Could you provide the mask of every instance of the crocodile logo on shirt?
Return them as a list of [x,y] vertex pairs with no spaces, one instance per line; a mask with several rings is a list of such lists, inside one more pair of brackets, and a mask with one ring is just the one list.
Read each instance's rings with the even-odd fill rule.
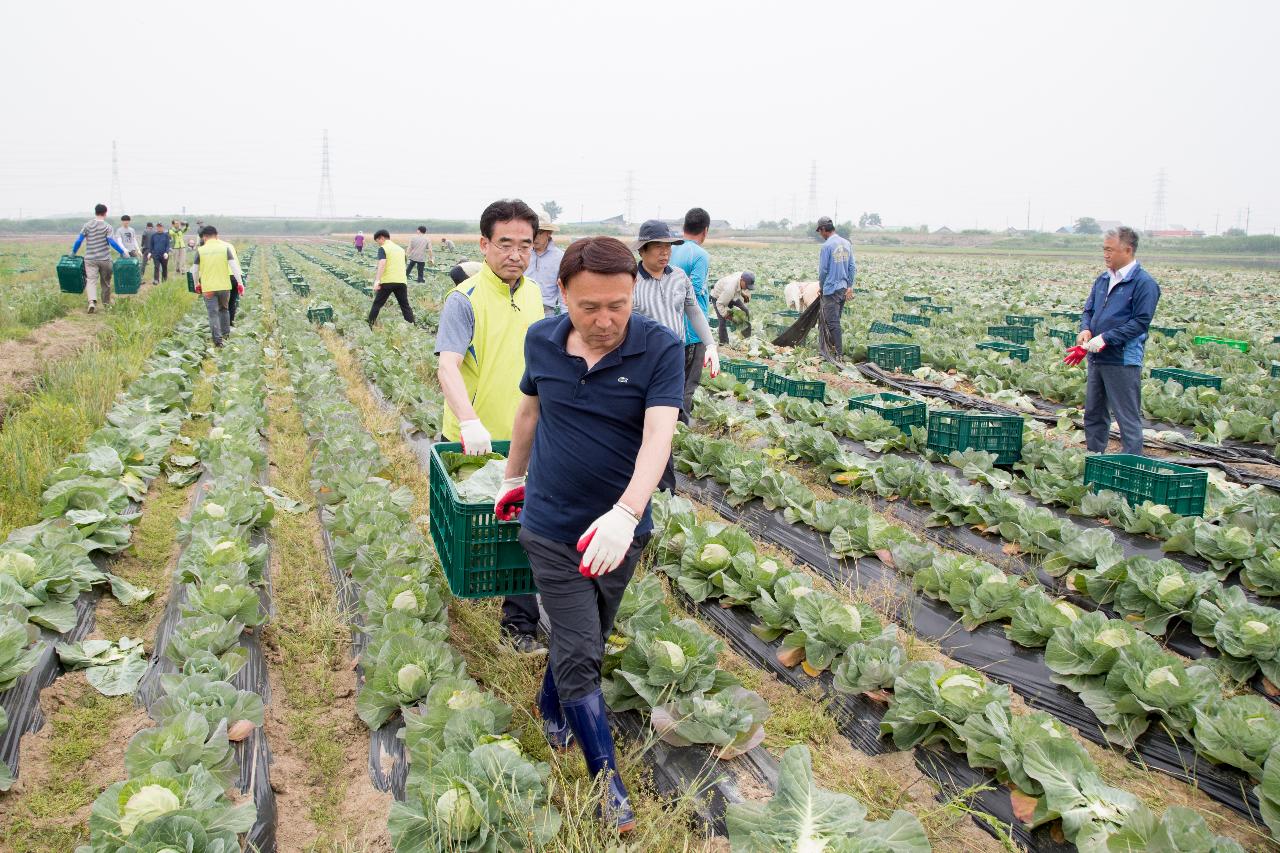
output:
[[617,381],[620,383],[627,383],[629,382],[629,378],[624,376],[619,376]]

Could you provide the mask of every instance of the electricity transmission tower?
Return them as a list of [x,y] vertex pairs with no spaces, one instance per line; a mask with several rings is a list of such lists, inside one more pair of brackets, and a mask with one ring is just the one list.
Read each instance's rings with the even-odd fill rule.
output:
[[811,162],[811,168],[809,186],[809,204],[808,219],[815,222],[818,217],[817,171],[816,159]]
[[112,142],[112,173],[109,197],[109,204],[112,210],[118,215],[123,212],[122,193],[118,166],[117,143],[114,139]]
[[334,218],[336,214],[331,179],[328,132],[326,128],[323,133],[321,175],[319,197],[317,208],[317,218]]
[[1166,209],[1167,177],[1165,169],[1161,168],[1158,172],[1155,181],[1153,209],[1149,230],[1158,231],[1166,229]]

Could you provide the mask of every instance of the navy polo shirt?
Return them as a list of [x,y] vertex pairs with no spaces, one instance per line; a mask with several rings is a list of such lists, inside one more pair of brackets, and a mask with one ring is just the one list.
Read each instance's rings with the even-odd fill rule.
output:
[[[609,511],[622,496],[632,477],[642,441],[645,412],[649,407],[681,407],[683,400],[683,346],[669,330],[645,316],[632,313],[623,342],[588,370],[585,359],[567,353],[566,344],[572,326],[568,314],[538,321],[529,328],[525,340],[525,372],[519,387],[524,394],[538,397],[540,412],[532,448],[521,524],[533,533],[556,542],[576,543],[592,522]],[[646,505],[636,535],[652,530],[650,508]]]

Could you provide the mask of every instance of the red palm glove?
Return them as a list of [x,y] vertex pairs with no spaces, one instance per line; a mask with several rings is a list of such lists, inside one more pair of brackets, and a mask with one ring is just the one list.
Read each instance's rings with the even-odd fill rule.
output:
[[245,290],[244,286],[242,282],[236,281],[236,290],[238,295],[243,295]]
[[194,293],[198,294],[202,294],[202,287],[199,283],[195,285]]
[[1068,349],[1063,361],[1066,364],[1074,366],[1079,364],[1085,359],[1087,352],[1083,346],[1075,346]]
[[521,504],[525,498],[525,477],[503,479],[495,503],[494,513],[499,521],[512,521],[519,517],[522,510]]

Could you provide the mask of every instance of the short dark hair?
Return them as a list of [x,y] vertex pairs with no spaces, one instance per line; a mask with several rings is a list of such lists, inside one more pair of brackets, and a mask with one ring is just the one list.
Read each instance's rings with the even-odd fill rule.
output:
[[107,205],[99,203],[95,205],[94,211],[95,215],[105,215],[108,211]]
[[1118,226],[1120,227],[1108,230],[1104,236],[1117,239],[1121,243],[1127,246],[1136,253],[1139,241],[1139,235],[1135,230],[1127,226]]
[[126,214],[121,216],[121,221],[131,221],[131,217],[130,216]]
[[469,276],[459,263],[452,268],[451,269],[448,274],[451,280],[457,285],[461,284],[469,278]]
[[203,238],[217,236],[218,233],[216,227],[210,224],[202,227],[199,232],[199,236]]
[[612,237],[599,236],[575,240],[566,250],[559,265],[559,279],[562,285],[567,288],[571,279],[581,272],[588,271],[603,275],[618,274],[626,274],[634,277],[637,272],[637,263],[631,250],[622,242]]
[[518,220],[523,220],[530,224],[532,231],[535,235],[539,229],[539,218],[536,212],[528,205],[519,199],[501,199],[490,204],[483,212],[480,219],[480,232],[487,239],[491,239],[494,227],[497,223]]
[[417,231],[424,234],[428,232],[426,226],[421,225],[417,227]]
[[689,210],[686,214],[684,220],[683,229],[684,233],[693,235],[700,234],[708,230],[711,222],[709,215],[705,210],[699,207],[696,207]]
[[152,227],[153,225],[153,223],[149,221],[146,224],[147,227]]
[[379,229],[374,233],[373,238],[375,241],[380,238],[390,239],[391,235],[387,229]]

